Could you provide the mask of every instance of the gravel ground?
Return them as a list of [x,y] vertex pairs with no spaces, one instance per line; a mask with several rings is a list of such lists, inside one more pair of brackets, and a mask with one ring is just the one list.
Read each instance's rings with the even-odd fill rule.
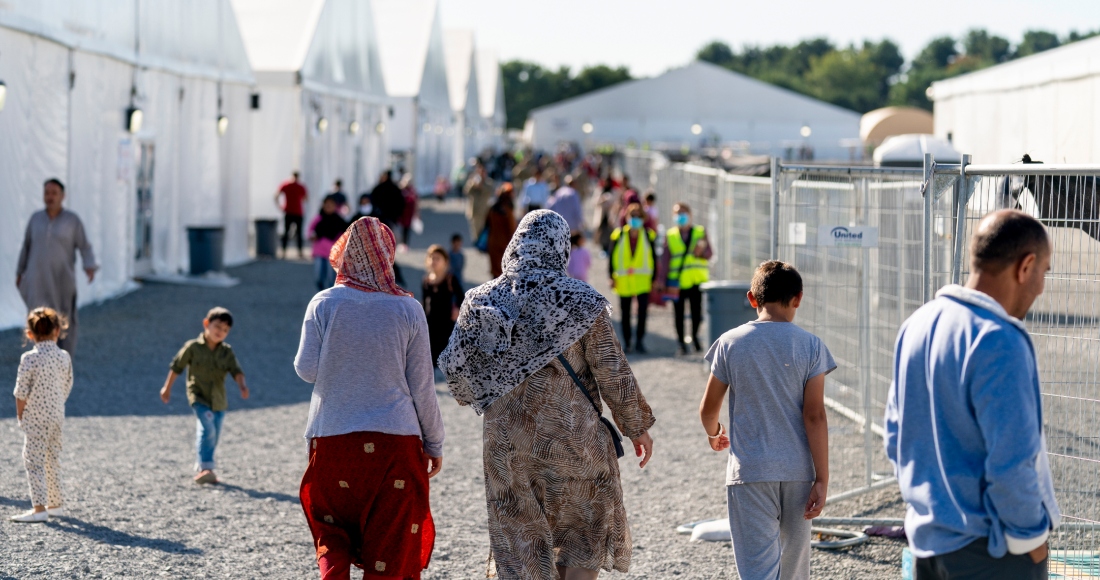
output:
[[[158,576],[192,578],[316,578],[311,541],[296,494],[306,458],[303,432],[310,390],[293,372],[291,362],[296,348],[302,312],[312,293],[310,266],[304,262],[267,261],[231,270],[243,283],[227,290],[151,284],[123,298],[81,310],[82,340],[76,359],[76,383],[69,401],[63,458],[69,516],[40,526],[0,521],[0,578],[106,578]],[[623,487],[635,542],[631,573],[602,576],[638,578],[737,578],[729,543],[692,543],[674,532],[677,524],[725,516],[724,456],[710,451],[700,433],[695,413],[707,373],[699,357],[676,358],[669,308],[651,311],[650,355],[630,359],[656,417],[654,461],[644,470],[636,469],[636,458],[623,458]],[[218,455],[222,485],[200,487],[191,483],[194,427],[180,381],[168,406],[156,397],[170,359],[184,341],[200,333],[202,314],[216,303],[232,309],[237,322],[229,338],[248,376],[253,396],[242,402],[230,388],[230,407]],[[432,481],[433,510],[438,528],[435,556],[425,578],[483,578],[488,550],[481,461],[480,419],[469,409],[458,407],[438,384],[448,434],[444,472]],[[897,578],[900,573],[901,542],[876,538],[862,546],[837,552],[814,551],[812,564],[814,578]],[[13,399],[2,395],[0,402],[0,502],[4,515],[25,509],[29,504],[21,456],[22,437],[15,422]],[[457,202],[441,207],[429,202],[422,212],[428,228],[399,259],[412,288],[423,274],[423,248],[466,230]],[[825,515],[901,517],[903,508],[894,488],[829,506]],[[0,332],[0,383],[12,385],[22,345],[17,331]],[[466,279],[477,282],[487,279],[487,260],[469,248]],[[595,285],[606,290],[603,262],[593,265]]]

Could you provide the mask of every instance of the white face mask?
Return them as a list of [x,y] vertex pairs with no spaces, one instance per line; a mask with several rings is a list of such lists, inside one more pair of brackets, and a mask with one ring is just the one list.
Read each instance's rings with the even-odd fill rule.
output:
[[359,213],[366,215],[371,214],[373,207],[370,203],[366,203],[359,206]]

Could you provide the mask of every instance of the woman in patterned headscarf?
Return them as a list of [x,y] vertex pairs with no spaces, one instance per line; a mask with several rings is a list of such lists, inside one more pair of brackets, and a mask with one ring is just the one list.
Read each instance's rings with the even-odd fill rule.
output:
[[364,217],[355,222],[334,245],[329,259],[338,274],[335,287],[318,292],[307,308],[295,368],[300,377],[314,386],[305,436],[309,441],[310,462],[301,484],[300,497],[316,546],[322,579],[347,579],[352,564],[376,577],[417,578],[428,563],[434,544],[434,526],[429,507],[428,479],[441,470],[444,429],[436,398],[425,314],[417,301],[395,283],[393,266],[396,243],[393,233],[376,218]]
[[[568,224],[558,213],[540,209],[525,216],[503,255],[503,275],[467,293],[454,334],[438,362],[457,401],[484,415],[484,468],[492,554],[501,580],[522,578],[579,580],[596,578],[600,569],[628,571],[631,553],[631,539],[622,498],[618,465],[612,435],[594,407],[606,402],[619,429],[631,440],[643,467],[652,456],[652,440],[647,432],[655,421],[620,348],[609,316],[607,300],[587,283],[569,277],[565,270],[570,249]],[[571,378],[569,368],[576,374],[585,392]]]

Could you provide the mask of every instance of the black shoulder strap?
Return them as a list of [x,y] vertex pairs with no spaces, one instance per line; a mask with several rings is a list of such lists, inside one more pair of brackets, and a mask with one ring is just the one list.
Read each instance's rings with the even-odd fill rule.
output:
[[579,379],[574,370],[564,356],[564,354],[560,354],[557,358],[570,376],[574,383],[590,402],[598,414],[602,414],[599,407],[591,395]]

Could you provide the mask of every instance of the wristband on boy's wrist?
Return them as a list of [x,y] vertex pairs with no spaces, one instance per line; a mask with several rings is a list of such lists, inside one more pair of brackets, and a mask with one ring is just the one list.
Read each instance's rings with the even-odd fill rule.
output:
[[717,439],[721,437],[724,433],[724,427],[719,421],[718,425],[719,429],[716,435],[709,435],[709,431],[708,434],[708,438],[711,439]]

